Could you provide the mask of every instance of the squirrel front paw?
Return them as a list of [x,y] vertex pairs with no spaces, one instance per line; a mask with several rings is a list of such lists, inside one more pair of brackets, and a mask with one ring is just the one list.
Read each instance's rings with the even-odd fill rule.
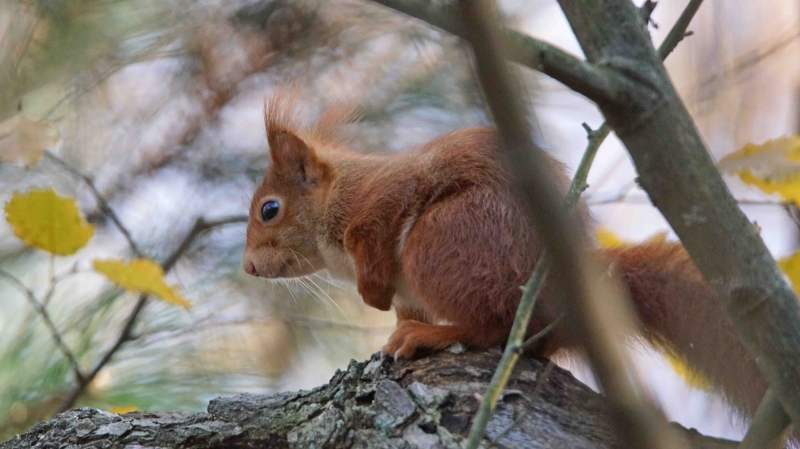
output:
[[453,326],[435,325],[427,324],[414,320],[408,320],[398,321],[397,328],[390,338],[389,341],[382,349],[383,354],[391,356],[396,360],[413,358],[418,349],[424,348],[437,350],[445,348],[458,341],[462,334],[459,329]]

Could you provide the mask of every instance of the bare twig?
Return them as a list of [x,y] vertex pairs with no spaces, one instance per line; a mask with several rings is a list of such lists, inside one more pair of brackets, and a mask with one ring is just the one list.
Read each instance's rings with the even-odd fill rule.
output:
[[81,273],[78,271],[77,264],[75,264],[67,271],[51,278],[49,283],[48,288],[43,297],[42,302],[43,307],[47,307],[55,291],[56,286],[63,280],[67,278],[75,275]]
[[535,349],[543,340],[547,336],[552,332],[552,330],[560,324],[563,319],[563,313],[555,320],[546,326],[541,330],[532,336],[527,339],[523,344],[517,347],[517,352],[522,353]]
[[[95,363],[91,371],[84,377],[83,381],[77,383],[62,400],[58,407],[58,412],[64,411],[72,407],[77,400],[83,393],[88,385],[123,345],[134,337],[132,332],[140,314],[148,300],[148,295],[141,294],[132,310],[126,319],[118,336],[112,345]],[[180,258],[188,249],[196,237],[205,232],[214,228],[234,223],[243,223],[247,221],[247,216],[234,216],[216,220],[208,221],[199,217],[178,246],[165,260],[161,265],[165,273],[169,272]]]
[[[592,205],[631,204],[651,204],[650,198],[644,197],[636,197],[628,196],[624,193],[622,194],[604,198],[599,198],[589,197],[585,200],[587,204]],[[763,200],[747,199],[737,199],[736,201],[738,205],[749,206],[780,207],[785,208],[793,203],[781,200],[771,200],[767,199]]]
[[527,415],[529,411],[533,408],[533,404],[543,388],[554,366],[552,361],[548,360],[544,370],[539,375],[536,380],[536,384],[529,400],[528,399],[529,406],[519,414],[519,416],[508,426],[495,436],[489,444],[489,448],[493,446],[512,430],[520,424]]
[[95,198],[101,210],[114,224],[123,235],[133,252],[137,257],[141,257],[142,254],[134,240],[133,240],[129,231],[122,223],[114,211],[100,192],[96,186],[92,178],[75,167],[66,161],[48,150],[45,150],[44,155],[65,169],[73,175],[79,178],[88,186]]
[[[553,45],[519,32],[508,29],[504,31],[508,59],[543,73],[562,83],[571,89],[596,102],[604,101],[613,102],[619,99],[618,95],[621,90],[632,88],[628,82],[612,72],[584,61]],[[424,0],[374,0],[375,2],[421,20],[450,33],[468,40],[472,30],[460,20],[458,13],[453,6],[458,2],[431,2]]]
[[[473,422],[470,437],[471,444],[477,444],[481,439],[492,413],[520,355],[551,331],[561,321],[559,319],[551,323],[531,338],[529,342],[523,343],[527,330],[538,296],[543,288],[548,275],[550,266],[547,254],[543,251],[536,263],[533,271],[526,284],[522,289],[523,293],[504,353],[493,378],[484,396],[484,400]],[[590,168],[600,146],[609,131],[607,126],[597,131],[593,131],[584,124],[588,130],[589,138],[589,143],[577,170],[564,201],[567,208],[573,208],[577,203],[581,194],[587,187],[586,181]]]
[[666,58],[687,35],[687,28],[704,0],[690,0],[690,1],[658,49],[658,54],[663,62]]
[[[611,286],[594,263],[586,258],[575,220],[569,220],[562,207],[555,198],[559,197],[553,175],[544,168],[542,151],[535,147],[531,138],[531,130],[520,95],[515,90],[516,80],[508,74],[502,56],[497,32],[489,18],[497,16],[492,1],[463,1],[463,18],[470,30],[469,39],[476,61],[476,70],[502,139],[504,160],[520,193],[535,213],[533,217],[558,275],[556,279],[560,291],[569,303],[568,307],[575,331],[587,353],[608,397],[615,403],[616,415],[625,431],[620,434],[634,447],[663,448],[681,447],[677,437],[668,427],[663,417],[655,411],[644,390],[639,386],[630,361],[622,348],[623,332],[634,327],[625,303],[618,300],[616,289]],[[471,449],[478,448],[493,406],[497,400],[499,385],[504,384],[508,377],[506,363],[515,361],[517,356],[514,346],[520,344],[527,322],[516,319],[503,357],[473,424],[467,446]],[[517,319],[526,313],[518,310]]]
[[778,449],[784,447],[787,428],[791,426],[791,420],[781,405],[772,389],[768,389],[754,416],[747,433],[744,438],[739,447],[741,449]]
[[639,175],[639,183],[676,233],[717,298],[724,313],[765,380],[774,391],[794,423],[800,425],[800,389],[796,389],[796,380],[800,375],[800,334],[796,325],[800,320],[800,303],[756,229],[736,203],[709,154],[696,126],[659,59],[640,29],[634,5],[628,0],[558,0],[588,60],[598,62],[613,59],[621,62],[619,69],[630,73],[652,89],[657,99],[631,96],[628,109],[612,104],[598,105],[628,150]]
[[694,87],[694,91],[701,91],[708,86],[736,75],[747,69],[755,66],[765,60],[779,53],[786,48],[797,41],[800,36],[800,32],[793,32],[792,34],[772,45],[765,50],[735,63],[731,68],[721,73],[718,73],[703,80]]
[[58,348],[70,365],[78,383],[84,382],[85,377],[72,351],[65,343],[59,331],[50,317],[46,309],[33,292],[23,283],[17,278],[7,271],[0,269],[0,276],[5,277],[21,291],[34,309],[40,316],[45,324]]

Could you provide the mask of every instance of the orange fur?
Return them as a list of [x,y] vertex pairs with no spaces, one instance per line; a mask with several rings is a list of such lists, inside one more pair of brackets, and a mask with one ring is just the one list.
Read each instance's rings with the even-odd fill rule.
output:
[[[248,273],[270,278],[303,275],[327,268],[333,275],[354,282],[365,303],[381,310],[397,309],[398,327],[382,351],[397,357],[412,357],[420,348],[441,349],[457,341],[480,348],[499,344],[506,340],[525,283],[542,248],[525,203],[518,197],[501,162],[499,139],[495,129],[475,128],[450,133],[408,152],[378,156],[349,153],[333,135],[335,125],[352,116],[346,109],[326,114],[316,133],[298,124],[293,94],[279,95],[268,104],[265,116],[272,163],[254,196],[243,264]],[[680,244],[649,243],[604,251],[602,255],[616,268],[629,289],[645,337],[671,346],[703,374],[740,410],[752,412],[766,389],[766,385],[722,312],[716,299]],[[551,284],[546,285],[540,297],[529,329],[532,334],[554,320],[562,311]],[[545,356],[576,344],[560,325],[543,348]],[[264,224],[260,214],[263,203],[271,199],[281,201],[281,213]],[[549,160],[565,189],[568,180],[560,163]],[[591,225],[585,204],[580,216],[586,230]]]

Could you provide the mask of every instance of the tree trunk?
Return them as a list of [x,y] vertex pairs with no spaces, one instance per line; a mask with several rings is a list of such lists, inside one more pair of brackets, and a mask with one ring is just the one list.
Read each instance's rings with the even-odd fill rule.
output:
[[[0,449],[36,448],[283,448],[287,447],[366,448],[458,448],[468,433],[482,393],[490,380],[501,354],[497,349],[456,354],[444,351],[418,360],[396,363],[376,355],[362,363],[351,362],[346,371],[338,371],[328,384],[312,390],[261,396],[248,394],[212,400],[206,413],[175,412],[115,414],[87,408],[70,410],[35,426],[26,433],[0,445]],[[621,448],[607,400],[578,381],[568,372],[542,359],[522,357],[486,431],[485,444],[496,439],[496,448]],[[734,442],[706,437],[680,427],[695,448],[735,448]]]

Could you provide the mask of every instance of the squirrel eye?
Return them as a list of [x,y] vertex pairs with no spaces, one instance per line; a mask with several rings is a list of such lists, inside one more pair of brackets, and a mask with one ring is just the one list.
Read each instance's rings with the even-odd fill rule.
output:
[[261,217],[264,222],[267,222],[277,216],[279,211],[280,207],[278,202],[274,200],[266,201],[262,206],[261,211]]

